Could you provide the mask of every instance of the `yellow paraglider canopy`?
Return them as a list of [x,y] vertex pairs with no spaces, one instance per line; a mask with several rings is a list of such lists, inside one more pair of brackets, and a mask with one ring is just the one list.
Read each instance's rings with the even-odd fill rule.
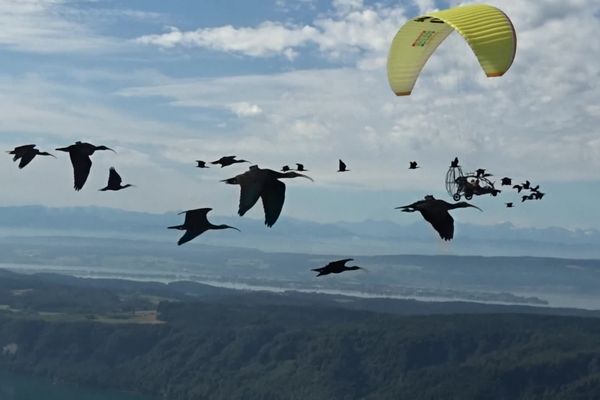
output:
[[391,87],[395,94],[399,96],[410,94],[423,66],[442,41],[454,30],[458,31],[468,43],[475,54],[482,68],[488,77],[502,76],[510,67],[514,59],[516,51],[516,36],[514,28],[509,18],[500,9],[484,4],[472,4],[431,13],[407,21],[400,29],[393,40],[389,53],[387,65],[388,79]]

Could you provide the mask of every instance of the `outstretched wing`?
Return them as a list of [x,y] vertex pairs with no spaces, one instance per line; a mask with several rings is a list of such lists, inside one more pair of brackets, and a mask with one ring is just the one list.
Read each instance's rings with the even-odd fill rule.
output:
[[[32,161],[36,154],[32,147],[27,150],[24,150],[19,153],[20,155],[21,160],[18,166],[18,168],[22,169]],[[17,155],[15,155],[15,158],[17,158]]]
[[190,241],[198,236],[202,233],[204,232],[204,230],[200,231],[196,230],[187,230],[183,236],[178,240],[177,245],[181,245]]
[[250,209],[254,206],[260,197],[264,186],[264,182],[260,179],[254,179],[250,174],[249,176],[247,171],[246,173],[239,175],[236,177],[241,189],[240,194],[240,199],[239,204],[238,215],[242,216]]
[[273,179],[266,184],[261,194],[262,201],[265,214],[265,225],[272,227],[277,220],[282,210],[285,198],[285,184],[277,179]]
[[109,173],[108,186],[111,187],[117,187],[121,185],[122,181],[122,179],[120,175],[119,175],[114,167],[109,168]]
[[346,169],[346,165],[340,158],[339,160],[339,170],[342,171]]
[[344,259],[331,262],[326,266],[334,266],[334,265],[338,266],[342,266],[346,263],[355,259],[352,258],[347,258],[349,259]]
[[197,227],[204,226],[204,227],[208,226],[207,213],[213,209],[211,208],[201,208],[199,209],[189,210],[185,212],[186,216],[185,217],[184,225],[189,228],[190,227]]
[[446,211],[434,210],[436,211],[424,210],[420,210],[421,213],[426,221],[428,221],[439,234],[442,239],[446,240],[450,240],[453,238],[454,228],[454,221],[451,215]]
[[70,151],[70,157],[73,168],[74,176],[74,189],[77,191],[81,190],[85,183],[89,175],[92,164],[91,159],[86,155],[78,151]]

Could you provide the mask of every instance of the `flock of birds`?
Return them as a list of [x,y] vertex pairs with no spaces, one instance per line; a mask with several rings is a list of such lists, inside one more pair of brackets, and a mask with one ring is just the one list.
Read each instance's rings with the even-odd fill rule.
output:
[[[263,206],[266,226],[273,227],[280,215],[284,204],[286,185],[279,180],[300,177],[313,181],[312,177],[299,173],[308,171],[303,164],[297,162],[295,170],[285,165],[278,171],[260,168],[256,165],[251,165],[247,171],[222,181],[227,184],[240,186],[238,215],[242,216],[256,204],[260,197]],[[443,240],[451,240],[454,235],[454,221],[449,211],[458,208],[475,208],[481,211],[477,206],[464,202],[450,203],[430,195],[426,195],[423,199],[408,205],[395,208],[405,212],[419,212],[423,217],[438,233]],[[84,142],[79,141],[75,143],[55,150],[69,153],[73,171],[74,189],[79,192],[87,181],[92,165],[91,156],[97,151],[106,150],[116,152],[112,149],[103,145],[99,146]],[[167,228],[186,231],[176,244],[181,245],[190,241],[209,230],[240,229],[225,224],[215,225],[208,220],[207,215],[211,208],[200,208],[181,212],[185,217],[183,224]],[[13,161],[19,161],[18,167],[22,169],[26,166],[37,156],[55,156],[37,149],[35,143],[16,147],[7,153],[13,155]],[[345,264],[354,259],[344,259],[331,262],[322,268],[313,269],[319,276],[353,270],[364,269],[357,266],[346,266]],[[123,184],[121,177],[114,167],[110,167],[107,185],[99,191],[118,191],[135,185]],[[544,193],[539,191],[539,186],[532,187],[530,181],[513,186],[519,193],[523,190],[529,190],[531,194],[522,196],[523,201],[543,198]],[[209,163],[224,168],[234,164],[251,162],[232,156],[225,156]],[[345,163],[339,159],[337,172],[350,172]],[[485,177],[492,176],[483,169],[477,169],[477,176]],[[198,168],[209,168],[206,161],[196,160]],[[512,179],[505,176],[502,180],[502,185],[512,185]],[[410,161],[409,168],[413,170],[419,168],[417,161]],[[451,162],[451,167],[458,167],[458,157]],[[513,207],[513,203],[506,203],[507,207]]]

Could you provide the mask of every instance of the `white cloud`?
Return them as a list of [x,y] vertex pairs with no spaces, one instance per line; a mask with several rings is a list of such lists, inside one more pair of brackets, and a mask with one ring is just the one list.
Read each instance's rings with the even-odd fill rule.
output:
[[[178,46],[196,47],[242,54],[255,57],[267,57],[282,55],[292,61],[297,57],[299,49],[311,44],[316,45],[322,53],[331,58],[352,60],[358,57],[360,63],[367,68],[373,68],[373,64],[381,65],[380,59],[387,50],[390,42],[398,28],[405,19],[403,8],[366,8],[361,0],[338,0],[333,3],[336,13],[319,17],[310,25],[299,26],[270,21],[264,22],[255,27],[234,27],[229,25],[213,28],[202,28],[192,31],[182,31],[175,27],[169,27],[167,33],[145,35],[136,39],[137,43],[149,44],[167,48]],[[375,63],[368,59],[377,58]]]
[[58,53],[79,51],[96,50],[116,45],[115,40],[94,34],[84,25],[73,20],[66,18],[65,14],[68,14],[68,4],[66,0],[1,0],[0,5],[0,46],[15,50],[43,53]]
[[241,117],[248,117],[260,115],[262,113],[262,109],[258,105],[254,104],[250,104],[246,102],[239,102],[237,103],[233,103],[228,106],[231,110],[233,112],[237,115]]
[[284,54],[291,55],[290,50],[294,47],[302,45],[311,39],[318,32],[312,27],[307,26],[299,27],[289,27],[275,22],[265,22],[255,28],[236,28],[230,25],[214,28],[207,28],[184,32],[174,27],[170,27],[168,32],[164,34],[148,35],[136,39],[139,43],[152,44],[169,48],[177,45],[202,47],[222,51],[238,52],[252,56],[269,56],[275,54]]

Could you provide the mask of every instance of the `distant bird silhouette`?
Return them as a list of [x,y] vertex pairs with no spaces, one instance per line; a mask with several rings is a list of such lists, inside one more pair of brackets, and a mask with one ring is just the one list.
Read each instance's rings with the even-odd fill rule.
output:
[[123,186],[122,185],[122,179],[120,175],[119,175],[113,166],[109,170],[109,177],[108,181],[107,186],[101,189],[98,190],[103,191],[116,191],[130,187],[134,186],[135,185],[127,184]]
[[535,195],[536,195],[534,192],[533,194],[527,195],[523,195],[522,198],[522,202],[526,201],[527,200],[532,200],[536,198]]
[[97,146],[85,142],[77,141],[75,144],[61,148],[56,148],[57,151],[61,151],[68,152],[73,167],[74,179],[74,189],[77,191],[81,190],[85,183],[89,175],[92,164],[90,157],[95,151],[102,150],[109,150],[114,152],[115,151],[105,146]]
[[40,155],[56,157],[50,153],[44,152],[40,152],[39,149],[35,148],[36,144],[29,144],[27,145],[17,146],[12,150],[6,152],[9,154],[14,155],[13,161],[21,160],[18,166],[19,169],[21,169],[28,165],[33,159],[36,155]]
[[426,221],[428,221],[439,234],[442,239],[446,240],[450,240],[453,238],[454,230],[454,221],[452,217],[449,213],[450,209],[472,207],[482,211],[481,209],[466,202],[450,203],[443,200],[437,199],[430,195],[427,195],[424,199],[405,206],[396,207],[396,209],[400,209],[404,212],[412,212],[419,211]]
[[206,162],[201,160],[196,160],[197,164],[196,168],[209,168],[206,164]]
[[213,164],[220,164],[221,168],[232,165],[232,164],[239,163],[250,162],[246,160],[235,160],[236,156],[224,156],[217,160],[210,163]]
[[509,187],[512,183],[512,182],[511,178],[505,177],[504,176],[501,180],[501,185],[509,185]]
[[409,164],[409,169],[415,169],[419,168],[416,161],[410,161]]
[[287,172],[291,170],[289,166],[288,165],[284,165],[281,170],[283,172]]
[[523,189],[529,189],[530,187],[530,181],[526,180],[526,182],[521,184]]
[[537,192],[532,193],[532,197],[533,195],[535,199],[538,200],[542,199],[545,194],[546,193],[540,192],[539,191]]
[[347,168],[346,164],[340,159],[339,160],[339,168],[337,172],[345,172],[350,171]]
[[530,187],[529,191],[530,190],[532,192],[538,192],[539,190],[539,185],[538,185],[534,187]]
[[335,261],[329,263],[325,266],[320,268],[312,269],[310,270],[313,271],[318,272],[317,278],[319,276],[331,274],[338,274],[346,271],[362,269],[357,266],[351,266],[349,267],[345,266],[346,262],[353,261],[352,257],[348,259],[344,259]]
[[520,185],[514,185],[513,188],[516,189],[517,189],[518,193],[520,193],[523,187]]
[[487,170],[481,168],[476,170],[476,177],[478,178],[482,177],[486,177],[493,176],[492,174],[484,172]]
[[296,171],[303,172],[307,172],[309,171],[305,169],[304,165],[300,163],[296,163],[297,167]]
[[185,234],[178,240],[177,244],[180,245],[190,241],[208,230],[234,229],[238,231],[240,229],[227,225],[214,225],[207,220],[207,213],[213,209],[211,208],[202,208],[198,209],[183,211],[177,215],[185,214],[185,219],[183,225],[171,226],[167,228],[170,229],[186,230]]
[[456,158],[452,161],[451,162],[450,166],[451,168],[455,168],[459,167],[459,161],[458,157],[454,157]]
[[508,202],[510,203],[505,203],[507,208],[513,208],[514,206],[512,202]]
[[313,181],[311,177],[292,171],[282,173],[269,169],[260,169],[257,165],[253,165],[244,173],[222,181],[228,184],[239,184],[241,188],[238,214],[242,216],[255,205],[260,197],[262,200],[265,216],[265,225],[272,227],[277,220],[281,212],[285,198],[285,184],[278,180],[286,178],[303,177]]

